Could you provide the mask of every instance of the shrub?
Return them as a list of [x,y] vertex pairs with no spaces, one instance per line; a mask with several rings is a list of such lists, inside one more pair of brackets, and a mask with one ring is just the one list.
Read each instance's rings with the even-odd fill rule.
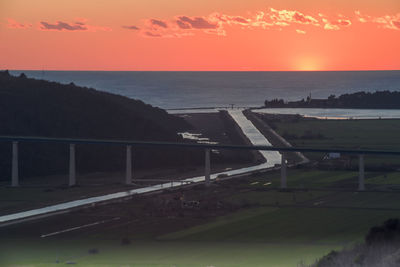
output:
[[387,220],[380,226],[376,226],[371,228],[365,238],[367,245],[372,245],[377,243],[390,242],[399,242],[400,240],[400,220],[396,218],[392,218]]

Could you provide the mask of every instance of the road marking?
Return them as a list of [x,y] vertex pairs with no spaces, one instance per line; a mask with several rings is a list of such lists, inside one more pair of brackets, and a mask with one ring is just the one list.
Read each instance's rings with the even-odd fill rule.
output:
[[44,238],[60,234],[73,231],[80,229],[81,229],[97,225],[109,222],[119,220],[120,218],[121,217],[117,217],[112,219],[106,220],[104,220],[92,223],[66,229],[50,233],[41,235],[41,236],[39,237]]

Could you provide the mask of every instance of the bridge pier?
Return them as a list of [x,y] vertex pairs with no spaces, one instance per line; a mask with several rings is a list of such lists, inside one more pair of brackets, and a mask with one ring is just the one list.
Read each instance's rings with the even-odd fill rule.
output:
[[287,187],[287,171],[286,156],[284,152],[281,152],[281,189],[286,189]]
[[132,183],[132,147],[131,145],[127,145],[126,148],[126,169],[125,184],[127,185],[131,185]]
[[365,173],[364,156],[365,155],[361,154],[359,156],[359,184],[358,191],[365,191]]
[[12,144],[12,170],[11,179],[12,177],[11,186],[14,187],[18,187],[19,185],[19,179],[18,160],[18,143],[17,141],[13,141]]
[[71,186],[77,185],[76,184],[76,172],[75,155],[75,144],[70,144],[69,147],[69,181],[68,185]]
[[211,173],[210,166],[210,149],[206,148],[208,149],[205,149],[205,182],[206,186],[209,186],[210,184],[210,171]]

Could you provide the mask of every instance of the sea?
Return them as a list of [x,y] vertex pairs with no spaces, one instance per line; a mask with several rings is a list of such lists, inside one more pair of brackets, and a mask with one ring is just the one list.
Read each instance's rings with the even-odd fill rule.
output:
[[90,87],[102,91],[123,95],[165,109],[225,107],[231,106],[238,107],[258,107],[263,105],[266,99],[270,100],[276,98],[290,101],[299,100],[311,95],[312,98],[325,98],[332,94],[338,96],[342,94],[362,91],[371,92],[387,90],[392,91],[400,91],[400,71],[343,71],[287,72],[193,72],[123,71],[35,71],[15,70],[9,72],[13,75],[24,73],[29,77],[59,82],[67,84],[72,82],[76,85]]

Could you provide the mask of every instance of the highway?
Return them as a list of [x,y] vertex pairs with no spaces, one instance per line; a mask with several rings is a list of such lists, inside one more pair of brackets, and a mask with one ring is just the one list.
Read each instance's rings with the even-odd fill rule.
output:
[[[188,178],[178,182],[170,182],[139,188],[129,190],[121,192],[72,201],[36,209],[0,216],[0,227],[40,216],[46,216],[57,213],[84,206],[91,205],[98,203],[122,198],[126,198],[134,195],[154,192],[169,188],[174,188],[179,187],[188,183],[197,183],[204,182],[205,176],[194,177]],[[270,142],[258,130],[243,114],[243,109],[236,109],[234,110],[228,110],[228,112],[249,139],[253,145],[264,145],[271,146]],[[259,151],[267,161],[261,164],[249,167],[211,174],[210,179],[213,180],[222,175],[225,176],[232,176],[251,172],[273,167],[277,164],[281,164],[281,154],[276,151]],[[184,109],[181,113],[185,113]]]

